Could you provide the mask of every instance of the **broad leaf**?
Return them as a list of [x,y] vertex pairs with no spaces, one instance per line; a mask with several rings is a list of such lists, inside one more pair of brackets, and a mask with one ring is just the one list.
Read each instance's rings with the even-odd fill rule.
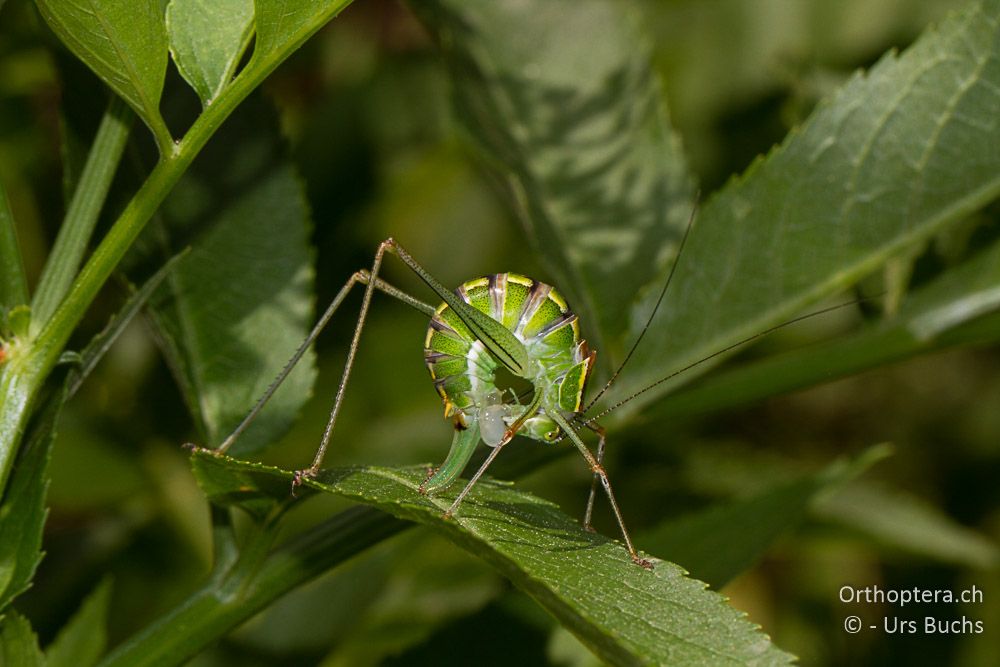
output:
[[106,579],[89,595],[71,619],[61,630],[53,642],[46,650],[46,667],[90,667],[104,654],[107,641],[107,618],[111,592],[110,580]]
[[[154,307],[173,370],[208,445],[218,445],[235,428],[288,360],[311,326],[313,270],[308,242],[309,218],[300,182],[290,165],[280,164],[253,175],[217,210],[173,209],[167,217],[204,220],[210,229],[170,274]],[[285,430],[310,393],[315,372],[312,352],[305,356],[247,432],[236,443],[241,452],[272,442]],[[199,189],[208,185],[193,176],[178,186],[178,196],[189,194],[194,202]]]
[[46,663],[38,645],[38,640],[28,620],[15,611],[9,609],[0,619],[0,665],[22,667],[44,667]]
[[171,0],[166,9],[166,23],[171,53],[179,71],[197,93],[205,105],[210,104],[231,79],[242,54],[249,43],[254,27],[254,9],[253,0]]
[[64,393],[61,388],[49,400],[33,423],[17,460],[0,509],[0,614],[14,598],[30,587],[36,569],[43,556],[41,549],[43,530],[47,513],[45,500],[49,482],[48,467],[55,426],[62,404]]
[[489,159],[502,170],[523,221],[560,286],[576,299],[572,305],[584,316],[588,332],[599,326],[598,344],[607,344],[627,328],[631,300],[651,282],[658,284],[691,211],[691,184],[677,138],[672,135],[661,90],[650,64],[650,52],[632,11],[620,3],[607,0],[537,0],[513,3],[438,0],[414,4],[414,8],[438,38],[450,66],[461,119]]
[[693,576],[718,589],[754,564],[781,535],[806,518],[811,502],[865,471],[871,465],[889,454],[888,447],[875,447],[853,461],[838,461],[819,473],[802,477],[791,482],[777,485],[749,498],[743,498],[668,522],[640,536],[641,543],[666,555],[689,570]]
[[128,103],[153,131],[162,151],[167,147],[171,137],[158,110],[163,86],[168,56],[161,0],[81,0],[77,3],[58,0],[35,0],[40,12],[48,24],[70,50],[85,63],[116,93]]
[[[603,659],[614,664],[717,662],[721,660],[758,664],[786,664],[791,657],[772,646],[767,637],[700,582],[688,578],[678,566],[658,560],[652,572],[633,565],[622,545],[588,532],[552,504],[496,482],[480,482],[452,520],[441,518],[455,493],[429,499],[416,491],[426,474],[422,468],[398,469],[368,467],[322,471],[316,480],[305,480],[304,488],[335,494],[368,504],[397,516],[430,525],[464,548],[486,560],[535,599]],[[277,494],[286,498],[293,474],[279,469],[198,452],[193,462],[202,487],[214,502],[241,504],[244,497],[256,503],[262,496]]]
[[[833,98],[821,104],[801,129],[704,204],[669,292],[627,376],[615,387],[614,398],[625,396],[673,371],[786,319],[819,298],[848,287],[892,257],[925,240],[947,224],[975,210],[1000,193],[1000,132],[996,112],[1000,73],[1000,1],[983,0],[928,31],[902,55],[889,54],[867,73],[854,76]],[[631,411],[655,400],[675,383],[667,382],[630,403]]]

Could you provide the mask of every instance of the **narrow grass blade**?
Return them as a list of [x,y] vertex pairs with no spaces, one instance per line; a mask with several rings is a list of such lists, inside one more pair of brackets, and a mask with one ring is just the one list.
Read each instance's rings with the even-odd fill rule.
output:
[[24,305],[28,303],[28,292],[22,257],[18,243],[15,223],[3,185],[0,182],[0,313],[19,305]]
[[80,267],[128,139],[133,118],[132,113],[121,99],[113,95],[99,127],[52,250],[45,264],[32,304],[34,331],[40,330],[68,291]]

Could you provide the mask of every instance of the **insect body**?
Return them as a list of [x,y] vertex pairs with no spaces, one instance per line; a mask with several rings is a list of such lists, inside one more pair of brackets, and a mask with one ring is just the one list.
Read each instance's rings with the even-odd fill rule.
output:
[[[521,405],[515,392],[497,387],[495,374],[499,364],[447,303],[440,304],[430,322],[425,340],[424,358],[438,392],[445,404],[445,417],[453,420],[458,430],[478,429],[482,440],[491,447],[499,445],[512,425],[519,424],[517,434],[545,442],[553,442],[561,435],[560,427],[548,413],[555,411],[570,414],[580,412],[584,388],[596,355],[580,337],[578,319],[558,292],[551,286],[517,274],[501,273],[466,282],[455,291],[465,303],[488,316],[513,333],[524,346],[528,357],[526,376],[537,394],[541,394],[540,405],[533,414],[528,414],[531,405]],[[425,490],[432,492],[451,484],[472,453],[472,446],[454,454],[460,459],[444,467],[424,485]],[[513,404],[503,401],[504,393],[512,394]]]
[[[597,482],[604,488],[632,561],[648,569],[653,565],[638,555],[627,532],[609,480],[601,464],[603,440],[595,458],[570,422],[579,416],[584,389],[596,356],[580,337],[577,318],[560,294],[551,286],[517,274],[503,272],[467,282],[453,292],[445,288],[391,238],[380,244],[370,271],[357,271],[338,293],[302,344],[246,417],[215,451],[224,453],[253,420],[332,317],[355,284],[366,284],[365,294],[329,420],[311,466],[297,473],[295,483],[317,474],[327,449],[343,398],[374,291],[379,290],[428,315],[430,322],[425,340],[425,360],[445,405],[445,416],[454,423],[453,444],[444,462],[423,484],[420,491],[431,496],[450,486],[460,475],[480,440],[494,448],[444,514],[450,517],[503,447],[517,434],[548,443],[568,438],[583,456],[595,477],[583,525],[589,529],[590,511]],[[437,309],[386,283],[378,277],[384,253],[394,253],[444,301]],[[510,389],[497,386],[496,372],[501,368],[532,385],[524,400]]]

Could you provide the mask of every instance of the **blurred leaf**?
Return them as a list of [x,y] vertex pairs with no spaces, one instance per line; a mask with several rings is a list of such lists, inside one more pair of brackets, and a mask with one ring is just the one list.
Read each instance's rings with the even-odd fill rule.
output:
[[28,620],[13,610],[7,610],[0,618],[0,665],[15,667],[44,667],[46,663],[43,655],[38,645],[38,640]]
[[693,576],[718,589],[753,565],[781,535],[802,521],[807,515],[811,501],[861,474],[875,463],[889,455],[890,451],[887,446],[876,446],[851,461],[839,460],[816,474],[801,477],[791,482],[775,486],[748,498],[743,498],[667,522],[641,535],[638,541],[659,553],[668,554],[672,560],[687,568]]
[[105,650],[107,641],[107,617],[111,594],[111,584],[109,579],[104,579],[84,601],[80,608],[61,630],[53,642],[46,650],[46,667],[89,667],[95,664]]
[[[726,659],[759,664],[786,664],[792,657],[775,648],[763,634],[699,582],[686,578],[679,567],[659,560],[651,572],[634,565],[621,545],[586,531],[550,503],[495,482],[481,482],[468,497],[457,516],[447,521],[441,517],[451,501],[444,496],[429,498],[416,492],[425,475],[425,469],[370,468],[324,469],[316,480],[305,480],[304,487],[364,502],[399,517],[433,526],[462,547],[483,558],[523,589],[570,629],[600,657],[617,665],[668,661],[677,663]],[[195,472],[207,495],[215,502],[238,505],[244,496],[254,503],[270,493],[286,498],[293,473],[197,451],[193,458]]]
[[15,223],[9,204],[4,186],[0,182],[0,316],[4,316],[7,309],[28,303],[28,291],[22,256],[17,237]]
[[158,110],[167,64],[167,40],[160,0],[83,0],[79,2],[65,2],[58,0],[35,0],[40,12],[50,27],[73,53],[85,63],[116,93],[126,101],[153,131],[161,150],[168,149],[170,135]]
[[[871,537],[873,541],[899,551],[945,562],[980,568],[993,567],[1000,558],[1000,547],[981,533],[960,524],[925,499],[879,482],[863,480],[848,481],[842,487],[815,499],[808,508],[810,516],[841,525]],[[724,447],[720,448],[703,448],[688,455],[687,469],[682,483],[704,494],[721,495],[744,494],[765,497],[769,489],[793,485],[803,477],[800,465],[769,452],[749,451],[744,448]],[[878,452],[876,447],[859,461]]]
[[[313,277],[309,214],[299,179],[273,142],[273,128],[259,119],[270,111],[249,105],[227,130],[255,131],[235,152],[229,144],[224,154],[207,153],[197,168],[178,185],[175,199],[165,212],[167,234],[178,237],[180,244],[193,231],[208,227],[189,254],[180,260],[151,304],[171,366],[206,444],[217,445],[236,427],[286,363],[311,326]],[[310,393],[315,374],[313,353],[309,351],[259,416],[237,442],[235,451],[248,452],[274,440],[285,431]]]
[[205,105],[209,104],[230,81],[253,32],[254,24],[254,0],[170,0],[166,10],[166,26],[173,59],[183,77],[195,90]]
[[995,242],[987,249],[909,294],[896,316],[866,327],[854,334],[768,358],[716,375],[665,398],[649,410],[649,416],[664,420],[732,407],[754,400],[842,377],[930,350],[953,345],[990,342],[1000,339],[1000,320],[981,318],[987,312],[1000,310],[1000,242]]
[[47,514],[46,495],[49,482],[48,465],[55,427],[64,397],[64,390],[60,387],[37,414],[21,449],[0,508],[0,613],[20,594],[30,587],[36,569],[43,556],[41,549],[43,530]]
[[535,0],[515,3],[438,1],[414,4],[414,9],[438,38],[449,64],[462,121],[486,155],[503,172],[523,221],[560,287],[576,299],[574,307],[604,335],[595,337],[599,345],[611,342],[627,328],[630,305],[650,282],[657,286],[691,210],[691,186],[679,140],[671,132],[661,89],[650,64],[650,52],[632,6],[605,0]]
[[[888,260],[986,203],[1000,192],[1000,130],[995,110],[996,91],[1000,86],[1000,1],[983,0],[928,31],[902,55],[888,54],[866,74],[857,74],[832,98],[821,104],[802,128],[709,200],[700,213],[666,299],[630,369],[612,392],[618,400],[678,369],[794,315],[809,303],[849,286]],[[668,381],[629,404],[629,412],[651,403],[677,383]]]
[[271,654],[298,651],[331,651],[322,661],[323,667],[352,667],[375,666],[428,638],[437,628],[478,611],[505,587],[492,569],[463,551],[455,549],[447,540],[430,531],[410,531],[321,578],[288,594],[243,625],[229,638],[255,651]]
[[850,485],[836,494],[821,500],[813,509],[816,515],[863,532],[880,544],[945,562],[981,569],[994,568],[1000,563],[1000,547],[981,534],[962,525],[922,498],[872,482],[859,482]]

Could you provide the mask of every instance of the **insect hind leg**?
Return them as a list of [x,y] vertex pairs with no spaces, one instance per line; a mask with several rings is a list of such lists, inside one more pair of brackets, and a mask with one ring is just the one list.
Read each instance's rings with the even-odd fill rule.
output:
[[[594,532],[592,525],[592,517],[594,504],[598,486],[600,479],[600,475],[595,472],[592,477],[591,484],[585,511],[584,517],[582,522],[583,528],[589,532]],[[597,434],[598,440],[598,444],[596,456],[596,460],[599,465],[603,467],[603,461],[606,443],[606,432],[604,428],[597,424],[588,424],[585,425],[592,431]]]
[[646,569],[653,569],[652,562],[644,558],[640,557],[634,546],[626,528],[609,479],[603,467],[590,451],[570,424],[557,410],[552,411],[546,410],[549,415],[570,439],[587,462],[594,474],[598,477],[610,504],[632,562]]

